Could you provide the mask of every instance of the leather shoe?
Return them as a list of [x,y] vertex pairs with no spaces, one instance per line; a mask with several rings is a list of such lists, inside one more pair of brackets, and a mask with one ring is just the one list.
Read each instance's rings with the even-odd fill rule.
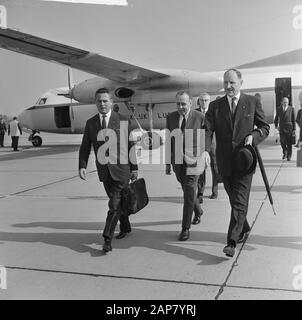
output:
[[246,232],[240,235],[239,239],[238,239],[237,243],[242,243],[246,241],[249,235],[250,231]]
[[287,161],[291,161],[291,157],[287,157]]
[[190,235],[189,230],[187,229],[183,229],[179,236],[179,241],[185,241],[189,239]]
[[195,216],[193,219],[192,224],[195,225],[200,223],[201,221],[201,220],[200,216]]
[[218,195],[217,193],[212,193],[210,197],[208,198],[213,199],[217,199]]
[[103,250],[105,253],[111,251],[112,251],[111,241],[109,240],[105,240],[104,244],[103,245]]
[[121,232],[123,231],[119,232],[119,234],[114,238],[117,239],[121,239],[127,236],[130,232]]
[[233,257],[235,253],[235,247],[231,245],[228,245],[224,247],[223,250],[223,252],[227,255],[225,256],[232,257]]

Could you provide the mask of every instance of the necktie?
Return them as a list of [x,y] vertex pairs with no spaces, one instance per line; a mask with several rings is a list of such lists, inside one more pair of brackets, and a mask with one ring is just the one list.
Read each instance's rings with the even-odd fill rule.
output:
[[184,132],[186,124],[186,119],[184,115],[181,125],[181,129],[183,133]]
[[106,115],[102,115],[102,122],[101,127],[102,129],[106,129]]
[[232,111],[232,115],[233,117],[236,109],[236,102],[237,98],[235,97],[233,97],[232,100],[231,107]]
[[185,155],[185,133],[186,119],[184,115],[183,118],[181,125],[181,130],[183,134],[183,155]]

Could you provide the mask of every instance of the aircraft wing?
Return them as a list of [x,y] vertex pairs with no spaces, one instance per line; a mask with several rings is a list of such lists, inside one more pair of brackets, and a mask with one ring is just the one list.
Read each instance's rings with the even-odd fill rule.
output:
[[235,67],[239,69],[242,68],[252,68],[265,67],[274,66],[287,65],[291,65],[302,64],[302,49],[299,49],[287,52],[277,55],[245,64]]
[[155,71],[143,68],[116,60],[83,50],[35,36],[11,29],[7,28],[0,28],[0,48],[2,48],[49,61],[52,61],[77,69],[111,80],[131,84],[142,83],[148,80],[164,77],[168,76],[168,75]]

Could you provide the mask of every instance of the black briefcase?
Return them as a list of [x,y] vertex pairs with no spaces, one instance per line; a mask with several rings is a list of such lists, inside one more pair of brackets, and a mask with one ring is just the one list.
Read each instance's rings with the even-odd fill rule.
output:
[[296,144],[296,136],[294,131],[291,136],[291,143],[292,145]]
[[132,182],[126,187],[122,190],[121,199],[121,206],[123,211],[128,213],[128,215],[135,214],[147,205],[149,201],[148,194],[147,195],[145,180],[144,181],[143,177]]

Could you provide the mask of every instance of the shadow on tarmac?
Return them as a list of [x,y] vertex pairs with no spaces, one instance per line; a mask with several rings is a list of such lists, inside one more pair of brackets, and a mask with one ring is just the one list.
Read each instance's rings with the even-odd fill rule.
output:
[[[132,231],[130,235],[122,240],[113,240],[113,249],[127,249],[133,247],[141,247],[168,252],[168,253],[186,256],[188,258],[199,261],[198,265],[215,265],[228,260],[227,258],[210,254],[199,250],[203,248],[202,241],[208,247],[210,242],[221,245],[221,249],[225,245],[226,237],[226,233],[215,232],[195,231],[191,229],[191,236],[188,242],[178,242],[178,233],[174,231],[157,231],[142,229],[138,227],[145,227],[176,224],[180,225],[181,221],[175,220],[173,221],[164,221],[140,223],[132,223]],[[39,242],[51,245],[64,247],[80,253],[88,253],[93,257],[98,257],[104,255],[101,249],[103,241],[100,231],[97,233],[37,233],[27,232],[29,233],[0,232],[0,241],[25,242]],[[242,250],[256,250],[253,245],[293,249],[302,251],[302,237],[279,237],[255,235],[250,235]],[[104,223],[96,222],[32,222],[34,223],[17,224],[13,225],[14,227],[25,228],[42,227],[56,229],[85,230],[100,230],[104,227]],[[96,244],[100,246],[100,249],[96,249],[89,246]],[[196,245],[196,249],[192,249],[192,245]]]
[[3,151],[9,152],[9,154],[5,153],[2,156],[0,152],[0,161],[17,160],[25,159],[30,158],[50,155],[66,153],[74,152],[78,152],[80,147],[79,145],[69,145],[65,144],[67,145],[46,145],[42,147],[38,148],[30,147],[24,147],[23,146],[22,151],[17,152],[13,152],[11,148],[6,148]]
[[[159,221],[161,222],[141,223],[132,223],[132,231],[130,235],[122,240],[118,240],[114,239],[112,243],[113,249],[127,249],[133,247],[142,247],[156,250],[165,251],[172,254],[182,255],[193,260],[198,261],[198,265],[215,265],[230,259],[214,255],[201,251],[202,247],[200,243],[196,244],[196,249],[191,248],[195,241],[206,241],[208,247],[209,241],[221,244],[221,249],[225,244],[225,234],[216,232],[208,232],[190,231],[192,239],[187,242],[178,242],[178,232],[172,231],[155,231],[143,229],[139,229],[140,225],[146,227],[151,226],[172,224],[176,223],[180,225],[180,221]],[[103,239],[100,233],[37,233],[27,232],[29,233],[0,232],[0,241],[6,241],[28,243],[44,243],[48,245],[61,246],[80,253],[88,253],[93,257],[99,257],[104,255],[102,250]],[[76,230],[102,230],[104,224],[99,222],[91,223],[67,222],[36,222],[38,223],[20,224],[15,224],[14,227],[39,227]],[[91,245],[100,245],[99,249],[92,248]]]

